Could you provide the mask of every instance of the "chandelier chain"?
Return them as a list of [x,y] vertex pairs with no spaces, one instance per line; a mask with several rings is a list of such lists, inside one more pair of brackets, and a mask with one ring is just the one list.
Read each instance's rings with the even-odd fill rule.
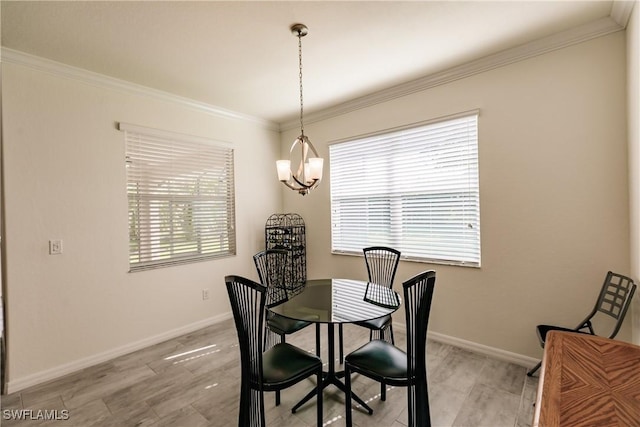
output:
[[[298,37],[299,82],[300,116],[300,124],[301,134],[293,142],[289,151],[289,160],[278,160],[276,163],[279,181],[289,188],[304,196],[317,187],[322,179],[323,160],[318,154],[315,148],[309,140],[304,134],[304,126],[303,117],[304,113],[303,86],[302,43],[301,38],[308,34],[308,28],[303,24],[298,23],[290,27],[292,34]],[[292,162],[295,156],[296,163],[298,161],[297,156],[293,151],[300,150],[300,161],[297,166],[292,167]]]
[[302,33],[298,30],[299,48],[299,78],[300,100],[300,119],[301,135],[304,135],[303,116],[303,93],[302,70],[302,43],[301,41],[302,37]]

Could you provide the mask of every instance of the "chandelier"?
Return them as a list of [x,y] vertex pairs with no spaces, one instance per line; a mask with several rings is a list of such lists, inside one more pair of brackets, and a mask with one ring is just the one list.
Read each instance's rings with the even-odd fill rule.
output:
[[[301,133],[294,141],[290,149],[289,156],[289,160],[278,160],[276,163],[278,174],[278,179],[286,186],[304,196],[311,190],[317,187],[322,179],[323,167],[323,160],[318,154],[315,148],[304,133],[303,116],[303,96],[302,73],[302,44],[301,39],[308,34],[308,28],[302,24],[295,24],[290,28],[293,35],[298,36],[299,64],[300,113],[300,121]],[[295,171],[292,168],[292,159],[294,163],[298,161]]]

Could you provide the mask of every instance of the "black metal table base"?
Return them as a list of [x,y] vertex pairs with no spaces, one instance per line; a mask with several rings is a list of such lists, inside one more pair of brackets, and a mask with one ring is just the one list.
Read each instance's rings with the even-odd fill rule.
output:
[[[292,413],[295,413],[299,408],[313,397],[317,395],[317,387],[321,387],[323,390],[330,385],[333,385],[340,389],[342,392],[346,393],[346,385],[339,379],[344,376],[344,371],[335,372],[335,355],[334,332],[334,324],[330,323],[327,324],[328,332],[328,350],[329,360],[328,362],[329,370],[324,373],[322,382],[313,389],[296,404],[292,409]],[[359,396],[352,392],[352,398],[368,411],[370,415],[374,412]],[[317,342],[317,353],[319,353],[319,342]]]

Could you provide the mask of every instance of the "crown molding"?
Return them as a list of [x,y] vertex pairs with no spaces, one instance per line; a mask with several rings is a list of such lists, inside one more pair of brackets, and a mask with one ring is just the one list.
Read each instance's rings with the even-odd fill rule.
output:
[[237,120],[276,132],[280,130],[278,124],[267,120],[233,111],[195,100],[130,82],[51,60],[8,48],[2,47],[0,52],[1,56],[0,62],[5,62],[20,65],[57,76],[74,80],[94,86],[153,98],[157,100],[164,101],[226,119]]
[[[432,74],[335,105],[322,110],[305,114],[305,124],[321,121],[374,105],[409,95],[488,71],[560,49],[623,30],[623,27],[610,17],[605,17],[587,24],[549,36],[512,48],[448,69]],[[280,125],[282,131],[296,128],[299,122],[295,120],[285,121]],[[629,3],[619,1],[615,3]]]
[[[547,53],[620,31],[625,29],[634,5],[635,1],[614,0],[610,17],[605,17],[587,24],[512,48],[454,67],[338,104],[318,111],[305,114],[305,124],[317,122],[419,92]],[[149,97],[169,102],[226,119],[239,120],[272,131],[282,131],[296,128],[298,124],[297,119],[278,124],[267,120],[233,111],[144,86],[11,49],[3,47],[0,52],[2,61],[24,66],[61,77],[72,79],[91,85]]]
[[630,1],[628,0],[613,0],[610,16],[619,26],[626,28],[628,24],[634,6],[637,1],[635,0]]

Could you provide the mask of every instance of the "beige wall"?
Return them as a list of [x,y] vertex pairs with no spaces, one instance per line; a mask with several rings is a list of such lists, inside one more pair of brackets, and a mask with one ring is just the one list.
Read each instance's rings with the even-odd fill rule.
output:
[[[251,256],[264,245],[264,223],[270,214],[280,210],[280,188],[274,178],[273,164],[279,149],[279,133],[241,120],[225,119],[173,103],[94,86],[5,62],[2,71],[3,107],[4,182],[6,202],[6,296],[8,300],[8,375],[10,391],[104,359],[172,334],[231,315],[223,279],[225,274],[241,274],[257,279]],[[230,142],[235,150],[237,257],[136,273],[128,273],[128,235],[123,134],[115,129],[119,121]],[[48,239],[63,239],[64,254],[55,256],[48,255]],[[202,301],[202,291],[210,289],[210,300]],[[260,191],[254,191],[256,183],[260,183]]]
[[[121,353],[157,339],[230,315],[222,278],[226,273],[256,277],[250,256],[263,246],[263,223],[272,212],[299,212],[307,222],[309,277],[367,277],[362,258],[330,255],[330,214],[328,162],[322,186],[304,199],[275,182],[274,160],[288,150],[296,129],[279,134],[251,123],[218,117],[157,99],[94,86],[6,62],[2,66],[4,177],[6,212],[6,284],[10,391]],[[550,322],[572,325],[590,307],[607,269],[639,275],[637,239],[630,241],[625,94],[625,34],[618,33],[307,126],[306,131],[325,159],[328,155],[326,142],[471,109],[480,108],[480,169],[483,266],[479,269],[401,262],[397,283],[425,269],[437,269],[438,280],[431,325],[431,331],[536,358],[541,354],[533,331],[535,323]],[[238,255],[232,258],[133,274],[127,273],[127,224],[123,136],[114,125],[120,121],[232,142],[235,147]],[[636,113],[630,128],[631,169],[636,176],[640,167]],[[638,236],[638,179],[631,181],[632,236]],[[48,239],[64,239],[64,255],[48,256]],[[637,46],[633,49],[627,35],[627,51],[637,71]],[[637,110],[637,79],[628,80],[636,88],[630,104]],[[637,35],[637,9],[628,33]],[[211,290],[210,300],[201,300],[201,289]],[[628,324],[619,337],[631,339]]]
[[[328,158],[327,142],[383,129],[479,108],[479,141],[482,265],[480,269],[402,262],[397,273],[396,290],[402,281],[426,269],[435,269],[438,274],[430,327],[433,332],[530,357],[539,357],[541,353],[534,331],[536,324],[549,322],[573,326],[590,310],[607,271],[629,273],[629,219],[626,128],[625,33],[620,32],[427,90],[305,126],[305,131],[323,157]],[[330,254],[330,185],[327,164],[325,180],[317,190],[304,198],[284,189],[285,210],[300,213],[307,223],[309,277],[340,276],[350,278],[366,278],[363,258]],[[283,134],[281,149],[285,152],[299,130],[292,129]],[[630,329],[627,324],[618,337],[630,340]],[[395,321],[404,322],[400,312]]]
[[[640,11],[636,1],[627,29],[627,62],[628,124],[629,156],[629,181],[630,189],[631,263],[630,272],[636,283],[640,284],[640,85],[639,81],[640,71]],[[633,307],[633,343],[640,345],[640,290],[638,290]]]

